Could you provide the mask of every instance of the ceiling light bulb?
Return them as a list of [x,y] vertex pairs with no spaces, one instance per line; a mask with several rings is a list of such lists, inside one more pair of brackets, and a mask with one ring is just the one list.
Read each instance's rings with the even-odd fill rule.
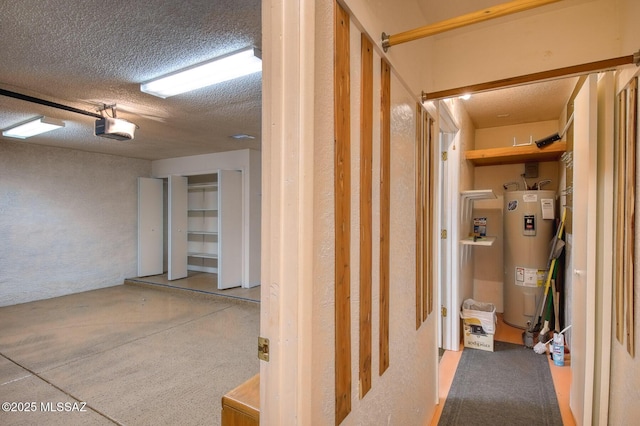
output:
[[463,100],[469,100],[471,98],[471,94],[465,94],[459,97],[459,98]]
[[213,60],[180,70],[141,84],[141,91],[163,98],[172,96],[233,79],[258,72],[262,70],[261,54],[259,50],[252,47],[213,59]]
[[66,126],[63,121],[41,116],[19,124],[2,132],[3,136],[24,139],[40,134]]

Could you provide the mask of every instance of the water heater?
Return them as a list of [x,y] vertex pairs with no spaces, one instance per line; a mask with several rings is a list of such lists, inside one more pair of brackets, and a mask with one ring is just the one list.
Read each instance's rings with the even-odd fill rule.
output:
[[550,243],[554,235],[555,211],[555,191],[536,190],[514,191],[504,193],[503,227],[504,245],[504,321],[510,325],[520,328],[527,328],[527,321],[535,322],[539,313],[536,309],[538,301],[543,297],[543,288],[546,276],[546,270],[550,253]]

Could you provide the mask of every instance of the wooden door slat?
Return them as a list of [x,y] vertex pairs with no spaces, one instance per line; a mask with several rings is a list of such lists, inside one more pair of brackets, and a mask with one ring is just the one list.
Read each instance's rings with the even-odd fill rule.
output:
[[372,336],[372,198],[372,166],[373,154],[372,150],[373,128],[373,44],[365,34],[361,34],[361,78],[360,151],[360,279],[359,287],[360,293],[359,330],[360,334],[359,345],[359,358],[360,398],[364,397],[371,388]]
[[391,80],[391,68],[389,63],[383,60],[381,64],[381,116],[380,183],[380,334],[379,338],[380,356],[379,374],[382,375],[390,365],[389,352],[389,322],[390,246],[390,148]]
[[350,213],[351,209],[350,200],[350,69],[350,50],[349,46],[350,34],[350,19],[348,13],[336,2],[335,13],[334,84],[335,160],[335,183],[334,187],[335,199],[335,419],[336,425],[341,423],[351,410],[351,337],[350,284]]

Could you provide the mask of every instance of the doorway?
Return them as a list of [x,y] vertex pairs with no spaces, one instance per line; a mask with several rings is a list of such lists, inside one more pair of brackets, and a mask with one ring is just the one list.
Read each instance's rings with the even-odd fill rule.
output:
[[457,167],[450,167],[451,162],[449,155],[456,159],[455,141],[458,131],[458,127],[452,117],[451,113],[445,103],[440,103],[438,110],[439,136],[439,147],[438,156],[440,165],[438,175],[439,181],[437,198],[439,203],[437,227],[440,231],[439,248],[437,252],[437,261],[438,303],[441,313],[438,317],[438,347],[445,350],[459,350],[459,327],[456,312],[452,307],[458,305],[453,301],[457,300],[457,287],[451,284],[457,282],[457,274],[458,268],[454,267],[458,255],[457,244],[452,244],[457,228],[457,223],[452,219],[456,217],[457,201],[458,171]]
[[[500,122],[509,123],[504,126],[519,126],[529,122],[553,120],[553,116],[547,117],[541,114],[555,102],[547,96],[540,101],[546,104],[537,108],[535,112],[529,112],[529,118],[522,115],[526,111],[515,108],[512,112],[500,111],[498,99],[503,96],[505,105],[517,107],[515,100],[520,99],[519,88],[510,88],[474,95],[469,102],[458,99],[450,101],[440,101],[438,105],[447,107],[442,109],[451,113],[453,122],[459,123],[458,138],[470,121],[473,133],[477,135],[485,131],[484,129],[501,127]],[[571,391],[571,406],[574,414],[581,419],[595,419],[599,410],[607,410],[606,404],[602,404],[603,397],[593,399],[594,394],[608,386],[608,372],[598,366],[600,353],[605,352],[604,345],[600,344],[596,350],[589,350],[585,346],[584,333],[586,325],[582,323],[573,325],[574,336],[579,340],[573,343],[576,354],[576,363],[570,367],[574,376],[579,377],[580,388],[585,388],[585,392]],[[497,175],[495,170],[490,173],[480,172],[463,157],[460,161],[441,161],[440,172],[439,198],[441,218],[439,222],[443,229],[457,227],[447,220],[454,221],[459,215],[453,213],[453,206],[459,203],[455,194],[467,189],[478,189],[473,186],[469,188],[465,187],[466,181],[462,183],[458,180],[455,187],[451,179],[465,175],[471,175],[471,184],[492,185],[491,180],[486,175]],[[454,256],[457,238],[453,238],[453,232],[448,232],[452,239],[440,241],[441,252],[439,260],[442,270],[438,273],[441,304],[456,317],[461,299],[476,296],[476,291],[470,293],[465,290],[462,280],[464,266],[460,261],[466,254],[466,250],[460,249]],[[585,117],[576,117],[574,126],[581,126],[586,129],[592,137],[596,137],[596,128],[603,122],[611,122],[614,110],[597,104],[596,90],[606,91],[610,96],[614,91],[611,73],[588,77],[591,94],[581,96],[588,99],[579,101],[591,106],[584,107],[590,113]],[[573,109],[574,100],[584,87],[583,79],[571,78],[556,82],[534,83],[525,88],[529,96],[527,100],[529,105],[535,104],[530,95],[537,90],[542,94],[552,91],[558,92],[558,87],[568,87],[564,93],[565,99],[557,108],[555,113],[556,127],[562,129]],[[564,195],[558,198],[557,203],[560,207],[568,204],[564,196],[575,186],[570,179],[567,184],[566,169],[572,166],[571,160],[582,161],[578,166],[582,173],[595,179],[604,175],[598,175],[598,156],[602,154],[591,149],[586,162],[575,157],[568,157],[559,163],[560,170],[554,178],[557,179],[557,193]],[[594,303],[582,308],[582,312],[588,314],[592,311],[602,312],[598,321],[604,321],[611,316],[611,308],[603,309],[601,302],[595,302],[596,284],[599,276],[591,276],[589,285],[584,288],[588,294],[579,296]],[[567,280],[580,281],[583,271],[576,268],[572,261],[576,254],[571,252],[565,270],[559,272],[567,276]],[[454,152],[448,148],[449,140],[441,118],[440,129],[441,134],[440,145],[441,151]],[[439,345],[446,347],[446,326],[449,324],[444,316],[440,325]],[[605,192],[613,188],[596,188],[592,184],[588,197],[594,205],[600,191]],[[509,146],[529,142],[525,139],[538,140],[538,136],[524,137],[512,135]],[[485,149],[490,146],[474,146],[466,149],[463,143],[454,143],[458,151]],[[611,331],[606,328],[594,338],[606,342]],[[576,322],[575,312],[571,312],[563,323]],[[576,309],[576,301],[567,300],[565,305],[570,309]],[[575,246],[575,235],[570,235],[575,232],[570,227],[567,231]],[[581,244],[585,247],[595,247],[599,245],[592,242]],[[580,221],[586,215],[579,215],[578,222],[583,229],[585,225]],[[596,214],[592,209],[588,213],[593,221]],[[593,323],[588,329],[598,329],[598,324]],[[546,84],[555,85],[555,89],[544,88]],[[567,150],[573,153],[574,147],[569,143]],[[592,407],[592,401],[598,401],[599,407]],[[592,269],[591,274],[600,274],[603,272]],[[575,380],[572,385],[572,389],[579,389]],[[460,300],[451,296],[457,291]],[[502,191],[499,187],[498,199],[502,198]],[[454,285],[445,285],[448,278]],[[569,137],[573,138],[572,127],[569,131]],[[599,85],[607,85],[607,89],[600,89]],[[474,138],[473,144],[479,141],[483,138]],[[590,340],[589,347],[594,348],[594,342]],[[498,200],[495,205],[501,205],[502,201]],[[472,247],[476,252],[482,248]],[[464,113],[460,114],[459,108],[464,109]],[[506,180],[499,175],[498,180]],[[495,167],[513,167],[500,165]],[[451,137],[454,142],[457,137]],[[592,322],[596,321],[594,314]],[[568,341],[572,344],[570,335]],[[594,363],[596,374],[594,378]],[[597,222],[602,225],[600,218]],[[464,114],[468,116],[465,121]],[[573,174],[571,169],[568,174]]]

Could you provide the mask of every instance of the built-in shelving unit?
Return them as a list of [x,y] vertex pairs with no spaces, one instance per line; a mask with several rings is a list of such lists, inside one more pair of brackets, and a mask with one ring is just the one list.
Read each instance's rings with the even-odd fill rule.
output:
[[154,170],[155,178],[142,177],[138,178],[138,277],[166,274],[169,280],[178,280],[200,271],[210,274],[220,289],[242,286],[250,288],[260,284],[260,208],[260,157],[251,150],[243,150],[234,152],[196,156],[187,160],[181,158],[171,159]]
[[521,146],[515,146],[465,151],[465,158],[470,161],[476,166],[482,166],[512,164],[530,162],[537,162],[558,160],[566,150],[566,142],[555,142],[545,147],[539,149],[536,144]]
[[210,182],[188,184],[188,191],[188,269],[201,272],[218,273],[218,268],[217,262],[218,256],[218,195],[217,174],[207,175],[211,180]]
[[218,170],[217,172],[205,175],[189,176],[187,210],[188,208],[187,229],[188,242],[187,253],[187,270],[216,273],[218,289],[232,288],[242,285],[242,266],[243,258],[242,233],[243,221],[242,172],[237,170]]

